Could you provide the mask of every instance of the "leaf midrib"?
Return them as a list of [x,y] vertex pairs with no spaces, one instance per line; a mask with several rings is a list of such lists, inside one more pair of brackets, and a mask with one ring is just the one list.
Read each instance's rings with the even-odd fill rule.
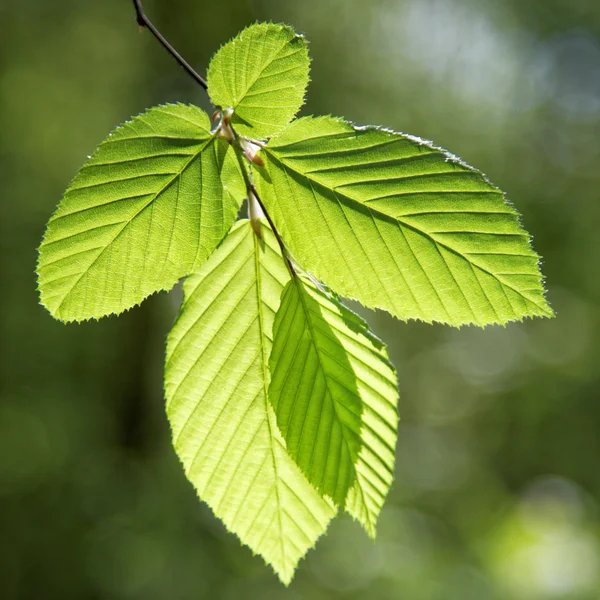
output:
[[[293,37],[289,39],[286,39],[273,56],[271,60],[265,63],[252,83],[247,87],[240,100],[238,100],[234,108],[240,105],[252,89],[261,78],[263,74],[275,61],[295,55],[303,49],[301,48],[297,49],[284,57],[280,57],[282,50],[295,38]],[[283,89],[283,87],[291,87],[287,85],[277,89]]]
[[257,236],[251,230],[250,234],[253,238],[256,293],[258,317],[261,356],[263,380],[262,384],[264,396],[265,418],[269,432],[269,446],[275,477],[275,495],[276,495],[279,535],[282,563],[286,565],[286,551],[284,541],[282,517],[281,519],[282,507],[279,489],[279,478],[277,462],[274,446],[273,446],[275,439],[271,421],[269,417],[268,383],[269,379],[268,368],[268,353],[266,343],[266,335],[264,323],[262,292],[262,280],[260,272],[261,267],[259,255],[260,250]]
[[[360,450],[354,457],[354,452],[352,451],[347,438],[347,428],[343,423],[339,415],[337,405],[329,385],[329,380],[331,379],[340,385],[341,383],[336,378],[325,375],[325,371],[322,365],[321,353],[325,354],[332,360],[337,361],[335,358],[321,348],[317,342],[311,316],[315,314],[307,307],[303,297],[302,289],[299,289],[299,294],[302,300],[302,304],[305,311],[307,321],[319,360],[319,365],[324,374],[328,390],[335,413],[341,427],[345,444],[349,454],[352,458],[351,469],[354,475],[353,485],[357,486],[358,491],[362,497],[363,504],[366,512],[366,518],[369,524],[370,531],[374,534],[375,530],[375,523],[373,519],[372,511],[367,502],[366,491],[358,478],[365,476],[356,468],[362,463],[360,456]],[[357,414],[349,408],[344,407],[350,412],[361,419],[361,428],[366,425],[362,420],[362,416]],[[302,286],[302,284],[296,276],[298,281],[297,285]],[[376,434],[370,427],[369,430]],[[345,386],[348,391],[353,392]],[[353,488],[350,487],[347,493]],[[322,314],[321,318],[325,319]],[[381,438],[377,435],[380,440]]]
[[[354,463],[355,456],[348,439],[348,428],[341,419],[338,410],[337,403],[331,390],[330,385],[329,377],[323,365],[323,361],[321,355],[323,351],[318,344],[314,326],[312,322],[312,318],[313,312],[309,310],[304,297],[304,292],[303,285],[298,276],[295,276],[294,279],[305,315],[306,322],[307,322],[319,362],[319,366],[327,383],[327,392],[330,398],[337,419],[341,426],[344,442],[349,455],[352,457],[351,470],[354,474],[354,481],[356,481],[357,475],[356,467]],[[336,359],[328,354],[331,359],[337,361]],[[335,488],[337,488],[338,482],[336,476],[336,484]]]

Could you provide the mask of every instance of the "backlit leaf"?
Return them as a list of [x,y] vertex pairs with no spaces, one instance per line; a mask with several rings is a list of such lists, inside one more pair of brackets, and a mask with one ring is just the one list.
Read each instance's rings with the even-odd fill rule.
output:
[[208,91],[212,101],[215,105],[225,109],[230,107],[234,109],[232,124],[240,135],[256,139],[265,138],[283,129],[297,113],[303,103],[305,90],[308,83],[309,60],[305,39],[283,24],[258,23],[248,27],[232,40],[220,48],[211,61],[208,72]]
[[325,117],[297,119],[286,131],[271,140],[262,155],[266,164],[258,181],[262,199],[297,262],[342,295],[358,300],[368,307],[383,308],[399,318],[441,322],[453,325],[503,323],[528,317],[553,315],[546,302],[536,255],[513,207],[506,202],[503,193],[478,172],[444,151],[413,137],[371,127],[358,128],[337,118]]
[[171,289],[178,280],[199,267],[222,239],[233,223],[245,194],[245,189],[239,168],[226,141],[211,136],[208,116],[197,107],[183,105],[167,105],[153,108],[116,129],[101,145],[76,176],[49,222],[39,254],[38,273],[41,301],[56,318],[67,321],[97,318],[131,308],[156,291]]
[[165,374],[168,417],[171,423],[175,448],[200,496],[233,533],[270,564],[285,584],[290,581],[297,563],[323,532],[336,511],[312,487],[289,455],[277,426],[274,412],[267,398],[269,383],[268,362],[272,344],[272,323],[279,305],[281,292],[289,276],[273,235],[265,223],[261,226],[262,241],[255,236],[247,220],[237,224],[219,248],[198,272],[188,278],[184,285],[185,299],[178,319],[169,336]]
[[365,322],[330,295],[318,289],[309,279],[299,276],[287,283],[274,324],[274,343],[270,362],[272,377],[270,398],[277,415],[277,421],[291,455],[307,476],[310,482],[339,505],[344,507],[362,523],[370,535],[374,537],[376,520],[392,481],[397,429],[396,401],[398,396],[395,373],[389,362],[383,344],[370,333]]

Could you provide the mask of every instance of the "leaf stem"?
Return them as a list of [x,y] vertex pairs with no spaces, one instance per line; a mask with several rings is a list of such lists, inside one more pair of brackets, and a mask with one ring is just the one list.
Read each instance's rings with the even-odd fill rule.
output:
[[173,47],[164,37],[153,24],[146,15],[143,8],[141,0],[133,0],[136,13],[136,18],[137,22],[141,28],[147,28],[167,51],[192,78],[206,90],[208,86],[207,83]]
[[282,255],[284,259],[292,277],[296,277],[296,272],[294,267],[291,261],[286,247],[279,233],[267,211],[256,190],[253,184],[251,186],[251,190],[254,195],[266,218],[274,234],[282,252]]
[[256,201],[264,214],[277,241],[281,251],[283,259],[292,277],[296,277],[296,271],[289,257],[288,251],[277,229],[259,195],[251,179],[247,164],[244,159],[245,155],[239,140],[240,139],[234,131],[234,138],[231,143],[233,147],[241,169],[246,186],[249,202]]

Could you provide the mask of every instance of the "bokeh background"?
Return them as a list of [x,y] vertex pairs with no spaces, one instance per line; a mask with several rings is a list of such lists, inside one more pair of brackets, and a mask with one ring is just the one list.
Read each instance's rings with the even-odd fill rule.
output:
[[171,446],[162,395],[164,340],[177,311],[178,295],[158,295],[123,316],[69,327],[54,321],[38,303],[34,271],[37,249],[46,221],[77,168],[115,125],[155,104],[171,101],[193,102],[209,110],[208,99],[146,32],[139,34],[129,0],[0,0],[0,597],[4,599],[287,599],[516,600],[600,598],[600,235],[600,3],[596,0],[263,0],[146,0],[146,11],[166,36],[202,74],[217,47],[255,19],[288,22],[307,35],[314,64],[305,113],[342,115],[361,124],[379,124],[434,140],[484,171],[516,204],[543,260],[550,300],[559,317],[479,330],[397,322],[383,314],[365,313],[376,332],[386,340],[399,373],[401,418],[395,483],[381,517],[376,544],[349,518],[338,518],[302,564],[289,590],[282,587],[267,567],[222,527],[187,482]]

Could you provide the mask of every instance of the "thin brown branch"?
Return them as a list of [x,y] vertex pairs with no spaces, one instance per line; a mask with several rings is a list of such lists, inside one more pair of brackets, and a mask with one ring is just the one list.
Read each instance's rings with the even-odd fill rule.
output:
[[206,90],[207,90],[207,83],[171,45],[158,30],[149,19],[146,15],[143,8],[141,0],[133,0],[136,13],[136,20],[140,27],[148,29],[167,51],[192,78]]

